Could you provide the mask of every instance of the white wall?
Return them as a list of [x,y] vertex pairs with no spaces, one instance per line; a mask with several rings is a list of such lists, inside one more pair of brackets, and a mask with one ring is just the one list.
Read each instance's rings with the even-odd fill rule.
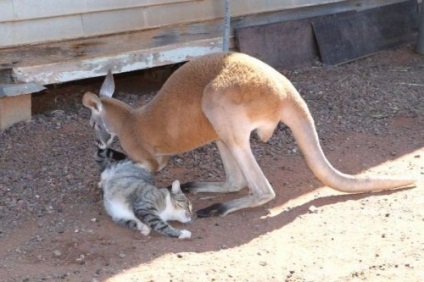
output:
[[[0,47],[5,47],[18,45],[87,37],[149,28],[175,24],[209,20],[223,17],[223,0],[0,0]],[[231,7],[232,16],[237,16],[317,5],[338,2],[343,2],[348,0],[231,0]]]

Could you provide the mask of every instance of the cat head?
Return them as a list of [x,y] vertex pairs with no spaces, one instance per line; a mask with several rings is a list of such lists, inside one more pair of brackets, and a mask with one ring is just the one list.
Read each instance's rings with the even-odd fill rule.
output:
[[185,223],[189,222],[193,219],[192,205],[189,199],[185,196],[181,190],[179,181],[175,179],[170,190],[170,195],[172,206],[172,210],[169,220],[176,220]]

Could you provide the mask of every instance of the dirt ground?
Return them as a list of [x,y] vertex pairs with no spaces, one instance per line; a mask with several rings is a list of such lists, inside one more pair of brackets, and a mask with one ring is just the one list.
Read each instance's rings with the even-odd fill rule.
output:
[[[315,119],[324,150],[332,164],[343,172],[355,174],[364,172],[371,175],[412,175],[418,179],[416,188],[370,194],[343,194],[325,187],[312,176],[286,127],[280,126],[269,143],[260,143],[253,135],[252,146],[259,163],[276,191],[276,199],[262,207],[240,211],[226,217],[199,219],[184,227],[193,233],[191,240],[170,239],[157,234],[146,237],[115,224],[106,215],[96,186],[99,176],[93,157],[95,151],[91,130],[88,125],[89,111],[81,106],[81,95],[88,90],[96,91],[102,80],[81,81],[53,87],[33,97],[34,116],[31,121],[17,124],[1,133],[0,142],[0,281],[338,281],[424,281],[424,57],[416,54],[411,46],[406,46],[343,65],[332,67],[318,65],[285,73],[302,93]],[[223,180],[222,166],[216,147],[209,145],[194,151],[173,157],[166,169],[156,175],[158,184],[167,187],[175,178],[183,182],[193,180]],[[118,98],[135,106],[148,102],[154,94],[138,95],[138,89],[146,89],[146,79],[140,79],[144,74],[117,76]],[[202,194],[188,195],[197,209],[242,195],[238,194],[224,195]],[[179,228],[183,224],[172,223]]]

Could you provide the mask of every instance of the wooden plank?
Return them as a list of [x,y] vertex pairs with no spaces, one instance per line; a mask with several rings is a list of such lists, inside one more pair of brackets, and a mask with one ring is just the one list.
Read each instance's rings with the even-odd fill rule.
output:
[[[77,37],[81,38],[85,36],[84,33],[83,25],[79,16],[67,16],[69,17],[64,17],[41,19],[32,21],[16,22],[9,22],[0,24],[0,48],[9,46],[25,44],[35,42],[46,42],[61,39],[71,39]],[[60,28],[52,28],[52,27],[60,26]]]
[[222,35],[222,21],[214,21],[203,23],[196,23],[180,26],[173,26],[157,29],[142,30],[137,32],[132,32],[116,34],[110,36],[96,37],[45,44],[33,45],[25,45],[18,48],[12,48],[0,49],[0,69],[18,68],[22,68],[40,65],[51,65],[76,61],[80,61],[92,59],[98,57],[112,57],[118,54],[132,53],[142,50],[149,50],[154,48],[180,44],[218,38]]
[[35,1],[31,0],[20,0],[16,1],[10,0],[2,0],[0,3],[0,8],[7,3],[11,4],[6,6],[9,8],[8,14],[11,17],[3,17],[3,11],[0,10],[0,23],[9,20],[18,21],[63,16],[67,16],[79,14],[93,13],[113,10],[117,11],[125,9],[130,9],[161,5],[174,4],[184,2],[192,2],[196,0],[125,0],[93,0],[85,1],[65,0],[39,0]]
[[[160,10],[166,10],[168,6],[172,6],[185,3],[202,6],[204,11],[213,13],[218,12],[222,15],[222,8],[223,4],[221,0],[148,0],[122,0],[118,1],[114,0],[98,0],[80,1],[77,3],[73,0],[60,0],[60,3],[56,0],[40,0],[36,1],[30,0],[2,0],[1,2],[9,2],[14,4],[7,5],[12,8],[11,13],[13,21],[63,16],[101,12],[161,6]],[[273,11],[283,9],[291,9],[295,8],[320,5],[345,1],[348,0],[299,0],[295,1],[279,0],[268,0],[264,1],[250,0],[231,0],[231,7],[234,16]],[[178,14],[190,16],[185,10],[180,10]],[[0,22],[4,22],[5,18],[0,17]]]
[[45,88],[45,87],[33,82],[29,83],[17,84],[1,84],[0,82],[0,98],[5,97],[10,97],[39,92],[47,88]]
[[[4,22],[0,19],[0,34],[7,35],[0,37],[0,47],[10,46],[33,43],[39,43],[56,40],[72,39],[91,36],[95,36],[120,32],[125,32],[176,24],[184,24],[219,19],[223,19],[223,2],[215,0],[187,1],[168,2],[164,0],[148,1],[130,1],[126,2],[107,0],[103,9],[99,4],[100,0],[86,1],[84,5],[75,5],[74,1],[66,0],[61,1],[47,0],[43,2],[28,0],[18,0],[16,5],[21,5],[19,9],[15,7],[13,11],[18,17]],[[284,10],[328,3],[344,2],[347,0],[302,0],[297,2],[284,0],[267,1],[231,0],[233,17]]]
[[318,55],[318,49],[315,40],[311,24],[311,19],[304,19],[306,20],[290,21],[236,29],[236,41],[240,51],[251,55],[265,62],[278,69],[294,69],[303,66],[312,65],[314,60]]
[[336,16],[331,18],[312,23],[317,40],[322,60],[326,64],[334,65],[346,62],[381,51],[387,49],[395,47],[412,39],[417,31],[418,26],[417,21],[418,17],[416,1],[408,1],[400,3],[368,10],[349,15]]
[[[110,34],[117,32],[126,32],[175,24],[188,24],[192,22],[203,22],[211,20],[222,20],[224,10],[222,1],[214,0],[181,0],[177,1],[163,0],[140,1],[134,0],[123,1],[109,0],[95,0],[85,1],[83,5],[75,5],[74,1],[66,0],[62,1],[48,0],[44,2],[28,0],[19,0],[15,2],[23,6],[18,9],[10,4],[12,0],[0,1],[0,17],[0,48],[15,46],[25,44],[43,43],[51,41],[65,40]],[[290,20],[308,17],[312,14],[327,14],[347,9],[363,9],[369,7],[397,2],[405,0],[309,0],[297,1],[277,0],[273,1],[241,0],[231,0],[231,11],[233,19],[243,19],[243,21],[265,15],[270,17],[266,23],[271,23],[273,15],[280,14],[284,20]],[[34,13],[18,19],[10,17],[20,13]],[[21,8],[28,11],[23,12]]]

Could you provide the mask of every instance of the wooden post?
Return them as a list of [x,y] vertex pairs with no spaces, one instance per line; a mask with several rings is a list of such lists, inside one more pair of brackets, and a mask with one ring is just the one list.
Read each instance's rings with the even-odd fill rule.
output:
[[39,92],[45,89],[45,87],[36,83],[14,83],[11,74],[11,69],[4,70],[0,70],[0,132],[17,122],[31,120],[31,93]]
[[417,44],[416,49],[417,53],[424,55],[424,3],[421,3],[420,16],[419,15],[420,20],[419,31],[417,40]]
[[0,97],[0,131],[2,131],[15,123],[22,121],[27,121],[31,119],[31,94],[26,94],[24,95],[15,96],[7,97]]
[[230,5],[230,0],[224,0],[224,27],[223,46],[223,51],[227,52],[229,51],[229,47],[230,27],[231,18]]

